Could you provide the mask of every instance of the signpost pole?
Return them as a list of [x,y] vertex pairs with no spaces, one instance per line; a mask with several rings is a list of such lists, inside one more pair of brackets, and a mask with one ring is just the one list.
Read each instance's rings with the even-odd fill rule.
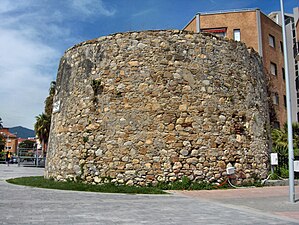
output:
[[284,62],[286,77],[286,88],[287,110],[287,114],[288,136],[288,148],[289,170],[289,198],[291,203],[295,203],[295,194],[294,175],[294,161],[293,140],[292,121],[291,106],[292,108],[291,101],[290,86],[290,82],[288,64],[287,40],[286,38],[285,17],[283,0],[280,0],[281,9],[282,21],[283,44],[284,52]]

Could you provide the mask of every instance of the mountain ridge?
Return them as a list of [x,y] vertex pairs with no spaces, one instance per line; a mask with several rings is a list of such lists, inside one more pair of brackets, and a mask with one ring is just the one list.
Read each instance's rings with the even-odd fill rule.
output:
[[25,127],[20,126],[17,126],[9,128],[9,132],[16,135],[16,136],[20,138],[24,138],[35,137],[35,131],[27,128]]

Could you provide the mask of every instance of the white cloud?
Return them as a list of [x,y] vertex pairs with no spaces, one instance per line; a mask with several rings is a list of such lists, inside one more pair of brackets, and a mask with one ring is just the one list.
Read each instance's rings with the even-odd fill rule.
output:
[[52,57],[56,54],[55,50],[44,44],[36,41],[37,40],[32,40],[27,37],[28,35],[26,30],[15,30],[1,29],[0,27],[0,47],[3,52],[0,56],[1,64],[8,70],[12,68],[17,68],[27,66],[33,67],[38,66],[49,66],[49,64],[44,64],[45,62],[50,61]]
[[[251,7],[257,0],[232,0],[228,1],[218,0],[209,0],[207,3],[207,10],[213,10],[217,9],[221,11],[222,10],[239,9]],[[204,1],[200,1],[202,2],[203,5],[204,3]]]
[[136,13],[131,16],[133,17],[142,17],[150,14],[154,12],[154,9],[145,9],[147,10],[143,10]]
[[6,13],[14,10],[20,7],[22,7],[28,5],[29,3],[28,1],[16,0],[13,1],[9,0],[1,0],[0,3],[0,13]]
[[59,60],[65,50],[78,42],[78,38],[72,33],[77,31],[74,22],[85,22],[101,16],[109,17],[115,15],[116,10],[107,6],[102,0],[70,0],[60,1],[38,0],[0,0],[0,104],[0,117],[2,118],[4,125],[8,127],[20,125],[32,128],[35,121],[35,116],[43,112],[44,108],[44,101],[47,96],[50,83],[56,76]]
[[32,128],[35,118],[35,116],[43,111],[43,102],[48,93],[48,88],[53,76],[54,75],[49,73],[54,66],[57,60],[57,51],[42,43],[37,41],[28,39],[24,34],[28,31],[16,30],[0,29],[0,63],[0,77],[1,87],[0,96],[1,108],[0,110],[4,125],[8,126],[23,125]]
[[114,9],[108,9],[104,4],[102,0],[83,0],[85,1],[79,0],[70,0],[72,4],[71,4],[74,9],[87,16],[90,16],[95,14],[98,15],[109,16],[113,16],[116,12],[116,10]]
[[15,1],[11,4],[12,1],[1,1],[0,6],[0,35],[0,104],[0,116],[3,120],[4,125],[9,127],[13,126],[20,125],[32,128],[35,121],[35,116],[43,111],[44,103],[45,98],[48,94],[49,85],[55,76],[56,70],[60,55],[58,50],[50,45],[46,42],[44,42],[44,38],[49,36],[52,37],[63,32],[54,25],[47,26],[46,16],[37,11],[21,11],[28,6],[19,1]]

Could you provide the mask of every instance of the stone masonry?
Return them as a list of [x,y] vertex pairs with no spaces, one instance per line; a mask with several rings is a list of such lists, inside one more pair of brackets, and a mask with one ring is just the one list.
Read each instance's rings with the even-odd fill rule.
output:
[[262,62],[258,55],[242,43],[220,38],[207,34],[198,34],[186,31],[170,30],[120,33],[84,42],[69,49],[62,58],[59,67],[47,159],[45,177],[57,180],[83,180],[84,182],[98,184],[109,178],[114,182],[131,185],[142,185],[155,184],[160,181],[173,182],[187,175],[191,180],[221,183],[226,177],[226,168],[231,163],[236,169],[235,181],[239,184],[265,178],[269,167],[269,113],[267,99],[266,79],[264,75]]

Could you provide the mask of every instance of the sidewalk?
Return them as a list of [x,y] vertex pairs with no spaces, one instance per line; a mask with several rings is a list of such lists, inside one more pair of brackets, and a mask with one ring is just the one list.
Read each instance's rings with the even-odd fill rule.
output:
[[[46,225],[61,224],[65,225],[72,224],[90,225],[101,224],[107,225],[124,224],[132,225],[147,224],[175,225],[212,224],[231,224],[235,225],[246,224],[273,224],[288,225],[299,224],[298,216],[299,202],[295,204],[288,203],[288,198],[287,187],[278,187],[247,189],[206,191],[175,191],[170,195],[147,195],[113,194],[68,191],[44,189],[13,185],[6,182],[5,179],[9,178],[25,176],[39,176],[43,175],[43,168],[26,167],[19,167],[16,165],[5,166],[0,164],[0,224],[15,224]],[[296,195],[299,196],[298,190]]]
[[209,202],[216,202],[224,205],[229,207],[247,210],[251,211],[254,210],[258,212],[264,213],[268,213],[277,216],[282,216],[291,219],[297,220],[299,225],[299,186],[295,186],[295,192],[296,200],[294,204],[289,201],[289,186],[271,186],[273,187],[251,188],[230,189],[226,190],[212,190],[190,191],[172,191],[174,194],[208,201]]
[[18,166],[18,164],[11,164],[8,166],[5,164],[0,164],[0,181],[3,181],[10,178],[22,177],[31,176],[43,176],[44,170],[44,168],[28,167]]

